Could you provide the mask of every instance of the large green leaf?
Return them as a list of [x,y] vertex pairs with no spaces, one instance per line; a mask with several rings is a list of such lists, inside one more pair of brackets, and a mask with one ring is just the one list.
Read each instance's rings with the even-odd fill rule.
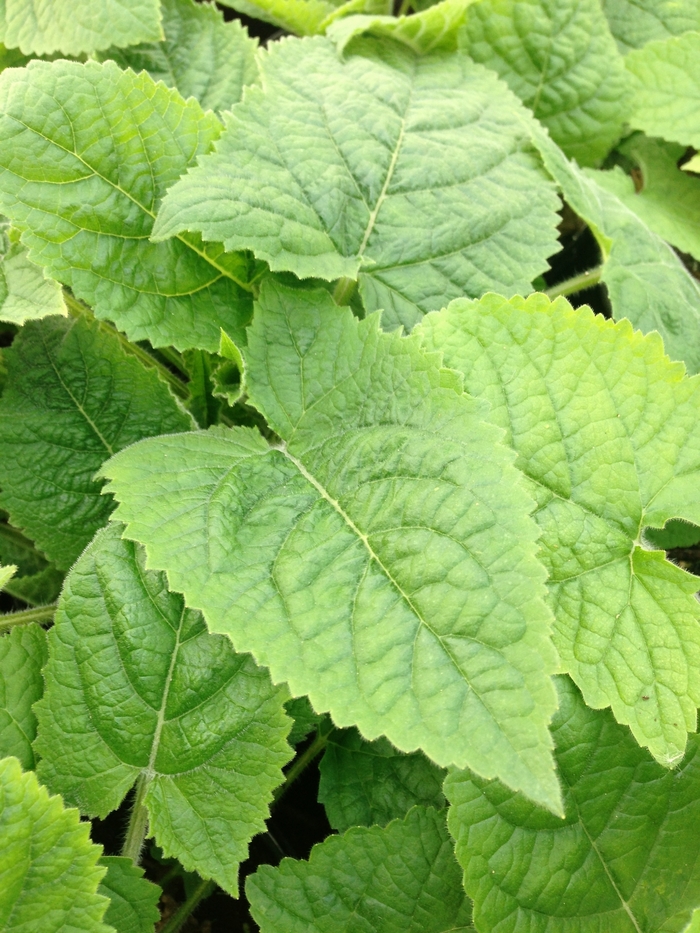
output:
[[89,824],[80,821],[78,811],[65,808],[58,796],[50,797],[32,772],[23,773],[16,758],[0,759],[0,928],[5,933],[26,933],[31,930],[51,933],[116,933],[113,929],[101,922],[109,901],[96,891],[105,870],[98,864],[101,848],[89,842]]
[[89,815],[103,816],[117,807],[137,780],[149,815],[149,832],[167,855],[175,856],[186,869],[214,879],[229,892],[237,893],[238,864],[245,859],[250,838],[264,829],[273,789],[283,781],[281,768],[293,754],[285,739],[291,724],[284,711],[285,691],[272,686],[267,673],[256,667],[248,656],[235,654],[228,639],[208,634],[199,613],[186,609],[180,596],[168,592],[165,575],[146,570],[143,553],[133,543],[121,540],[119,524],[100,531],[67,577],[50,637],[44,699],[35,706],[39,724],[36,747],[41,757],[39,773],[47,785]]
[[246,893],[251,903],[252,915],[264,933],[428,933],[472,933],[471,906],[460,885],[460,873],[445,825],[444,813],[416,806],[403,821],[396,820],[384,829],[377,827],[352,829],[342,836],[333,836],[313,848],[308,863],[285,858],[278,867],[263,866],[246,881]]
[[301,292],[265,282],[245,352],[249,401],[263,413],[281,441],[271,446],[257,432],[239,427],[152,440],[122,452],[104,467],[129,536],[145,544],[151,566],[167,570],[171,587],[185,594],[187,604],[203,611],[211,630],[229,634],[238,650],[250,652],[296,695],[308,694],[316,711],[329,710],[337,726],[356,725],[368,740],[384,734],[404,752],[421,748],[439,764],[467,763],[479,773],[494,774],[555,809],[558,805],[546,727],[555,701],[549,674],[555,663],[549,637],[549,615],[542,602],[544,571],[534,558],[536,528],[528,514],[534,504],[523,491],[510,454],[499,444],[500,431],[482,421],[483,407],[463,394],[457,376],[439,369],[438,357],[423,355],[416,340],[381,333],[377,315],[359,323],[347,308],[337,309],[326,291]]
[[492,287],[506,294],[530,291],[530,281],[547,267],[546,257],[556,251],[557,197],[531,146],[528,113],[498,79],[462,54],[418,56],[398,44],[365,39],[352,44],[357,53],[340,60],[332,41],[321,38],[277,42],[260,58],[264,88],[252,88],[230,116],[217,148],[168,192],[153,231],[159,240],[189,228],[225,243],[227,249],[251,249],[275,270],[290,270],[300,277],[357,278],[367,311],[384,308],[384,327],[413,326],[423,313],[441,307],[445,300],[466,294],[477,296]]
[[95,472],[107,457],[143,437],[188,429],[193,423],[154,371],[145,369],[135,358],[124,353],[116,336],[94,321],[53,317],[26,324],[5,355],[10,379],[0,401],[0,505],[9,512],[13,524],[28,533],[42,551],[61,568],[68,569],[100,527],[106,523],[113,505],[100,494],[102,484],[94,479]]
[[615,324],[584,309],[575,310],[562,298],[551,304],[543,294],[524,299],[490,295],[479,301],[461,300],[426,318],[418,331],[428,349],[443,351],[445,363],[465,373],[465,390],[490,402],[492,420],[503,428],[539,503],[535,517],[541,530],[540,558],[548,569],[550,601],[555,616],[554,639],[563,667],[581,688],[587,703],[596,708],[611,705],[618,722],[629,724],[637,740],[668,766],[682,758],[688,732],[695,732],[700,695],[700,605],[695,597],[698,579],[666,560],[662,552],[645,550],[640,537],[645,525],[660,527],[673,516],[700,523],[700,377],[685,378],[683,366],[669,362],[657,333],[644,337],[625,321]]
[[404,817],[413,806],[421,804],[441,809],[446,805],[441,789],[445,773],[421,753],[404,754],[398,751],[384,737],[372,742],[365,742],[355,729],[332,732],[320,765],[319,801],[323,803],[331,826],[342,833],[354,825],[370,826],[376,824],[383,826],[395,818]]
[[106,923],[114,927],[117,933],[153,933],[155,924],[160,918],[160,912],[157,905],[162,892],[160,888],[143,877],[144,871],[135,865],[130,858],[110,856],[100,858],[100,865],[107,868],[107,873],[100,884],[99,893],[109,898],[110,902],[104,917]]
[[674,142],[700,149],[700,24],[695,31],[664,40],[651,42],[642,49],[636,50],[627,55],[625,63],[633,79],[634,105],[630,120],[631,126],[643,130],[648,136],[658,136]]
[[672,35],[679,35],[687,31],[700,29],[700,0],[602,0],[602,4],[613,34],[621,51],[625,53],[633,49],[640,48],[652,40],[664,39]]
[[67,314],[60,285],[52,279],[46,277],[42,269],[29,260],[26,249],[19,243],[14,241],[10,231],[0,229],[0,321],[7,321],[16,325],[22,325],[27,319],[36,319],[55,314]]
[[194,346],[217,351],[221,327],[239,337],[252,312],[250,293],[244,287],[249,263],[241,256],[223,256],[221,246],[203,247],[196,237],[177,237],[162,245],[149,242],[156,210],[165,191],[209,147],[222,128],[214,113],[204,114],[196,100],[184,101],[177,92],[155,83],[149,75],[122,71],[113,63],[33,62],[20,71],[7,71],[0,75],[0,208],[23,233],[22,241],[30,250],[30,257],[94,308],[96,316],[114,321],[133,340],[149,339],[156,346],[173,344],[180,349]]
[[135,71],[146,70],[156,81],[162,80],[170,87],[177,88],[183,98],[195,97],[204,108],[218,111],[229,108],[240,100],[244,86],[255,81],[258,74],[255,59],[257,41],[249,37],[247,31],[238,20],[226,24],[213,4],[197,3],[192,0],[162,0],[164,42],[145,43],[129,48],[112,48],[101,55],[103,59],[109,58],[125,69],[130,67]]
[[604,157],[619,137],[629,111],[628,77],[598,0],[483,0],[470,10],[459,40],[473,58],[497,72],[549,130],[553,138],[570,157],[574,157],[582,164],[594,164]]
[[46,634],[38,624],[14,628],[8,635],[0,636],[0,757],[15,756],[26,771],[35,767],[35,760],[32,745],[36,732],[36,718],[31,706],[43,695],[44,683],[41,671],[47,659]]
[[42,55],[60,52],[66,55],[74,56],[106,48],[111,45],[125,46],[145,41],[162,39],[160,8],[159,0],[1,0],[0,5],[0,41],[10,48],[19,47],[22,52]]
[[447,824],[456,842],[456,855],[464,870],[465,888],[474,901],[474,921],[480,933],[560,933],[658,933],[681,933],[700,899],[700,751],[697,735],[692,738],[684,763],[672,773],[656,764],[637,746],[626,728],[619,726],[608,712],[595,712],[587,708],[568,678],[560,679],[560,708],[553,723],[559,771],[565,796],[566,816],[562,822],[496,782],[487,783],[464,771],[448,775],[444,789],[451,803]]

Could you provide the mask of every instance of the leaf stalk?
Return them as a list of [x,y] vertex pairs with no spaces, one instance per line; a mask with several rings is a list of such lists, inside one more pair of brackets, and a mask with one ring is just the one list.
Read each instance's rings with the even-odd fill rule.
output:
[[601,281],[603,266],[601,265],[564,281],[543,292],[553,301],[559,297],[565,297],[596,285]]
[[205,899],[213,893],[217,886],[213,880],[202,880],[187,899],[170,918],[160,930],[160,933],[178,933],[186,921],[196,908],[201,901]]
[[321,753],[325,748],[334,730],[332,727],[328,732],[323,732],[319,730],[315,739],[293,763],[287,772],[284,783],[277,788],[273,796],[273,807],[286,794],[289,789],[307,768]]
[[148,812],[144,803],[145,795],[150,782],[143,772],[137,780],[135,797],[128,824],[127,831],[121,854],[122,856],[130,858],[135,865],[139,865],[141,853],[148,829]]
[[57,604],[53,603],[47,605],[0,615],[0,634],[8,631],[15,627],[23,625],[28,625],[33,622],[39,622],[41,623],[51,621],[55,615]]

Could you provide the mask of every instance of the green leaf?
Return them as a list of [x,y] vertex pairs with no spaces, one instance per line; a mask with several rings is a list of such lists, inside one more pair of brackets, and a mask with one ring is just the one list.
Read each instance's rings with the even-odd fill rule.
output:
[[323,803],[331,826],[341,833],[354,825],[369,826],[376,824],[384,826],[395,818],[403,818],[412,807],[420,804],[441,809],[446,805],[441,787],[446,773],[419,752],[407,755],[397,751],[384,737],[372,742],[365,742],[355,729],[342,731],[334,730],[320,764],[319,802]]
[[307,863],[284,858],[279,867],[263,866],[247,880],[246,891],[254,918],[264,933],[448,933],[470,933],[473,929],[471,922],[471,906],[460,885],[460,873],[445,825],[444,813],[416,806],[403,821],[397,820],[385,828],[355,828],[340,836],[332,836],[314,847]]
[[658,136],[670,141],[700,149],[700,31],[692,31],[683,35],[649,43],[642,49],[636,50],[627,55],[625,63],[632,77],[634,93],[634,105],[630,120],[632,127],[643,130],[648,136]]
[[89,841],[89,825],[80,821],[78,811],[65,808],[58,796],[51,797],[32,772],[23,773],[16,758],[0,759],[0,837],[3,843],[0,849],[0,928],[8,933],[35,931],[50,933],[116,933],[101,921],[109,902],[96,891],[105,870],[98,863],[101,849]]
[[255,59],[257,40],[250,38],[238,19],[226,24],[221,14],[212,3],[196,3],[192,0],[161,0],[163,20],[164,41],[123,48],[113,47],[101,55],[102,59],[112,59],[122,68],[131,68],[135,71],[147,70],[155,81],[163,80],[169,87],[177,88],[183,98],[195,97],[203,108],[217,111],[228,109],[240,100],[244,86],[254,82],[258,75]]
[[602,0],[603,8],[621,52],[626,53],[632,49],[640,48],[652,40],[664,39],[672,35],[679,35],[687,31],[700,29],[700,0]]
[[564,671],[570,673],[592,708],[611,706],[614,714],[656,758],[669,766],[681,759],[689,732],[695,732],[700,695],[700,605],[695,597],[699,579],[667,561],[662,553],[643,549],[640,536],[645,525],[660,527],[672,516],[700,523],[700,377],[685,378],[683,366],[669,362],[657,333],[644,337],[624,321],[614,324],[584,308],[575,310],[562,298],[553,303],[538,293],[527,299],[486,296],[480,301],[459,300],[425,320],[419,331],[427,349],[443,351],[445,364],[464,373],[466,391],[489,402],[493,421],[504,429],[539,505],[535,517],[541,531],[540,558],[549,571],[550,603],[555,616],[554,639]]
[[605,156],[620,136],[629,111],[628,77],[601,9],[599,0],[483,0],[470,9],[459,42],[475,60],[496,71],[548,129],[552,137],[570,157],[574,157],[582,164],[595,164]]
[[289,745],[295,746],[305,739],[321,721],[323,717],[315,713],[307,696],[289,699],[285,704],[285,709],[288,716],[293,719],[293,725],[288,738]]
[[199,426],[205,428],[212,424],[218,423],[220,411],[222,406],[216,395],[212,381],[213,376],[222,362],[214,355],[202,350],[189,350],[184,352],[183,359],[189,378],[188,384],[189,396],[187,406]]
[[697,154],[683,164],[682,168],[684,171],[698,173],[700,174],[700,154]]
[[479,773],[496,774],[555,809],[559,798],[549,755],[548,721],[555,701],[549,675],[555,663],[549,637],[549,615],[542,602],[544,572],[535,559],[535,526],[528,514],[532,507],[496,429],[482,421],[483,408],[455,387],[454,375],[440,370],[438,358],[422,354],[415,340],[382,333],[376,315],[359,323],[348,309],[339,309],[325,290],[303,292],[265,281],[245,352],[249,399],[283,441],[271,447],[257,432],[239,427],[153,440],[124,451],[104,467],[130,537],[145,544],[151,566],[167,570],[171,586],[203,612],[211,630],[228,634],[239,651],[249,651],[296,695],[308,695],[315,710],[330,712],[337,726],[356,725],[368,740],[384,734],[404,752],[421,748],[439,764],[467,763]]
[[135,865],[129,858],[111,856],[100,858],[100,865],[107,868],[107,873],[99,887],[99,893],[109,898],[110,902],[104,918],[118,933],[153,933],[155,924],[160,918],[160,912],[157,905],[162,892],[158,886],[145,879],[143,870]]
[[204,114],[196,100],[184,101],[177,92],[155,83],[149,75],[122,71],[113,63],[32,62],[24,69],[0,74],[0,208],[22,232],[30,257],[92,307],[98,317],[114,321],[133,341],[148,339],[155,346],[195,347],[217,351],[221,326],[234,336],[241,335],[252,311],[247,275],[248,261],[242,256],[223,256],[221,246],[202,247],[197,237],[179,237],[160,245],[148,241],[158,206],[167,188],[208,149],[222,128],[214,113]]
[[168,592],[165,575],[146,570],[143,553],[133,543],[121,540],[121,526],[113,525],[99,532],[68,575],[50,635],[45,697],[35,708],[40,726],[35,746],[42,758],[38,768],[44,782],[89,815],[103,816],[117,807],[137,779],[144,789],[150,831],[165,854],[175,856],[186,869],[215,880],[229,892],[238,892],[238,865],[246,857],[249,840],[264,828],[273,789],[283,782],[281,768],[293,754],[285,739],[291,725],[284,712],[285,691],[273,687],[267,674],[256,667],[248,656],[235,654],[228,639],[208,634],[199,613],[186,609],[180,596]]
[[32,744],[36,734],[36,718],[31,706],[43,695],[44,683],[41,671],[47,659],[46,634],[43,628],[36,624],[14,628],[9,634],[0,637],[0,758],[12,755],[18,759],[25,771],[36,767]]
[[499,80],[462,54],[417,56],[401,45],[366,39],[352,46],[363,53],[341,60],[329,38],[277,42],[260,58],[264,88],[252,87],[230,116],[216,150],[168,191],[153,233],[160,240],[186,229],[201,231],[205,239],[223,240],[228,250],[251,249],[274,270],[288,270],[303,278],[358,278],[366,310],[384,309],[384,327],[411,326],[426,312],[441,307],[445,299],[497,289],[507,294],[529,291],[532,279],[547,267],[546,257],[556,251],[557,198],[531,147],[528,113]]
[[697,908],[692,915],[691,921],[685,929],[683,933],[700,933],[700,908]]
[[7,233],[0,233],[0,319],[21,326],[27,319],[36,319],[55,314],[67,315],[67,312],[60,285],[52,279],[46,277],[42,269],[29,260],[26,249],[17,242],[13,242]]
[[286,31],[300,35],[313,35],[320,31],[321,25],[326,18],[333,13],[342,0],[335,2],[331,0],[222,0],[222,5],[233,9],[240,13],[275,25]]
[[635,182],[618,168],[612,171],[589,173],[598,185],[611,192],[643,221],[653,232],[679,249],[700,259],[700,179],[680,170],[676,165],[685,152],[685,147],[657,139],[636,136],[620,147],[620,151],[638,164],[643,184],[639,191],[635,191]]
[[4,589],[16,573],[18,568],[14,565],[4,566],[0,564],[0,591]]
[[6,353],[9,383],[0,401],[0,474],[2,481],[0,505],[10,513],[10,522],[27,533],[57,566],[67,570],[98,529],[106,523],[113,504],[100,494],[102,484],[93,477],[99,467],[113,453],[146,436],[188,429],[193,423],[155,373],[124,353],[116,335],[97,323],[54,317],[26,324]]
[[106,48],[111,45],[123,46],[162,38],[160,7],[158,0],[52,0],[48,3],[43,0],[2,0],[0,7],[0,40],[10,48],[19,47],[22,53],[44,55],[60,51],[69,57]]
[[466,772],[454,772],[446,779],[445,792],[452,805],[447,819],[458,859],[463,868],[465,889],[474,901],[474,921],[479,931],[548,931],[624,933],[681,933],[700,899],[700,757],[697,736],[693,736],[684,763],[672,773],[656,764],[635,743],[627,729],[619,726],[608,712],[588,710],[568,678],[560,678],[560,708],[552,725],[566,805],[566,819],[559,820],[495,782],[487,783]]
[[63,574],[50,564],[37,552],[32,543],[19,532],[4,521],[0,521],[0,561],[16,565],[18,569],[17,573],[4,587],[9,594],[32,605],[39,605],[54,601],[58,596],[62,584]]
[[666,550],[691,547],[700,543],[700,527],[690,523],[671,519],[663,529],[650,528],[645,529],[644,536],[653,547]]

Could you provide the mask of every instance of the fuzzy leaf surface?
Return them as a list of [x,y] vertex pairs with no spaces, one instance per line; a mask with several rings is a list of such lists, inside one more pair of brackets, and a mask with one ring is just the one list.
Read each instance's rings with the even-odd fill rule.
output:
[[96,892],[105,870],[99,865],[100,847],[90,843],[88,824],[80,821],[77,810],[65,809],[59,796],[50,796],[32,772],[23,773],[16,758],[8,757],[0,760],[0,861],[0,928],[8,933],[24,933],[29,930],[40,930],[45,933],[116,933],[101,921],[109,900]]
[[0,40],[9,48],[19,47],[22,53],[43,55],[59,52],[70,57],[106,48],[111,45],[125,46],[145,41],[162,39],[160,5],[158,0],[3,0],[0,9]]
[[543,124],[568,156],[577,159],[580,164],[595,164],[605,156],[619,137],[629,111],[628,75],[597,0],[483,0],[470,10],[460,37],[460,43],[472,58],[497,72]]
[[631,52],[624,61],[632,77],[635,104],[629,121],[632,126],[652,136],[700,149],[700,26],[696,26],[696,30],[664,40],[650,42],[644,48]]
[[164,41],[142,44],[127,48],[111,48],[101,56],[112,59],[123,69],[130,68],[137,72],[145,69],[155,81],[164,81],[169,87],[176,88],[183,98],[196,97],[203,109],[219,111],[230,108],[241,99],[243,86],[253,83],[259,77],[255,60],[257,40],[249,38],[247,31],[237,19],[225,24],[221,13],[211,3],[196,3],[192,0],[162,0]]
[[331,736],[320,764],[319,802],[323,803],[331,826],[341,833],[355,825],[368,826],[376,824],[382,826],[397,818],[403,818],[414,805],[423,805],[441,809],[446,805],[441,787],[446,773],[419,752],[406,755],[398,751],[384,738],[367,743],[355,729],[341,731],[337,729]]
[[506,294],[529,291],[531,280],[547,267],[546,257],[556,251],[557,197],[531,146],[528,113],[502,83],[463,54],[418,56],[400,44],[367,39],[354,42],[355,53],[341,60],[331,40],[321,38],[281,41],[260,56],[263,88],[254,87],[226,120],[226,129],[215,150],[168,191],[153,231],[158,240],[187,229],[201,232],[205,239],[223,241],[228,250],[250,249],[274,269],[331,280],[343,277],[357,278],[367,311],[384,308],[384,327],[413,326],[425,312],[441,307],[446,298],[481,294],[490,287]]
[[263,933],[400,933],[472,933],[471,906],[460,885],[460,872],[445,825],[444,812],[416,806],[403,820],[396,820],[385,827],[353,828],[342,836],[332,836],[313,848],[308,863],[285,858],[278,867],[263,866],[246,881],[246,893],[251,904],[253,916]]
[[34,623],[27,626],[19,626],[0,638],[0,758],[12,756],[18,759],[23,769],[28,770],[35,768],[35,759],[32,746],[36,733],[36,717],[31,707],[43,695],[44,683],[41,671],[47,659],[46,634],[42,627]]
[[575,933],[603,930],[607,933],[681,933],[700,897],[700,839],[696,830],[700,814],[700,750],[697,736],[692,736],[684,763],[673,773],[657,765],[608,712],[589,710],[568,678],[560,678],[560,707],[552,725],[566,806],[565,820],[557,819],[495,782],[485,782],[465,772],[453,772],[445,781],[445,792],[451,804],[447,821],[463,868],[466,892],[474,899],[474,920],[480,933],[541,933],[564,930]]
[[66,315],[67,313],[60,285],[54,280],[46,277],[42,269],[29,260],[26,249],[19,242],[12,242],[7,233],[0,233],[0,321],[6,321],[19,326],[29,319],[36,319],[55,314]]
[[149,75],[122,71],[113,62],[31,62],[26,69],[0,74],[0,208],[21,231],[31,258],[93,308],[97,317],[113,320],[133,341],[148,339],[155,346],[198,347],[217,351],[221,327],[239,338],[252,312],[250,293],[245,290],[249,262],[238,255],[223,256],[221,246],[203,246],[197,237],[177,237],[159,245],[149,241],[157,208],[166,190],[218,137],[222,125],[213,113],[205,114],[195,100],[184,101],[176,91],[156,84]]
[[139,777],[148,783],[144,802],[149,814],[149,830],[166,855],[176,857],[186,869],[214,879],[225,889],[236,894],[238,865],[246,856],[249,840],[264,828],[273,789],[284,781],[281,768],[293,754],[285,739],[291,725],[284,712],[285,691],[271,686],[268,674],[256,667],[248,656],[236,654],[227,639],[209,634],[199,613],[186,609],[181,596],[169,593],[164,574],[146,570],[143,552],[120,536],[123,529],[116,523],[100,531],[68,575],[50,636],[44,700],[35,707],[40,727],[36,741],[42,780],[87,814],[103,816],[117,807]]
[[700,695],[700,605],[695,597],[699,579],[666,560],[662,552],[645,550],[639,541],[645,525],[660,527],[671,517],[700,523],[700,377],[686,378],[683,365],[669,362],[658,334],[643,336],[626,321],[613,323],[560,299],[553,303],[539,293],[527,299],[487,296],[479,302],[462,300],[427,318],[419,330],[427,348],[444,352],[444,363],[464,373],[466,391],[489,402],[493,421],[504,429],[539,504],[535,517],[541,531],[540,558],[549,571],[550,603],[555,616],[554,639],[563,667],[579,685],[588,704],[596,709],[610,705],[618,721],[630,726],[635,738],[667,766],[681,759],[689,732],[695,732]]
[[153,933],[155,924],[160,918],[158,903],[162,892],[159,886],[145,879],[143,869],[134,865],[130,858],[108,856],[100,858],[100,865],[107,868],[107,873],[100,884],[98,891],[110,900],[104,919],[106,923],[115,928],[118,933]]
[[700,29],[700,0],[602,0],[602,5],[612,32],[623,54],[641,47],[654,40],[663,39],[689,31]]
[[685,548],[694,546],[700,542],[700,527],[686,522],[671,519],[663,529],[650,528],[645,530],[645,538],[649,540],[653,547],[667,550],[675,548]]
[[0,506],[9,512],[12,524],[26,532],[38,546],[59,568],[68,569],[98,529],[106,523],[113,506],[109,498],[99,495],[103,484],[93,478],[98,469],[112,454],[146,436],[186,430],[194,424],[157,375],[122,350],[117,336],[95,322],[55,317],[27,323],[5,354],[10,381],[0,400],[0,475],[2,479]]
[[416,341],[380,331],[377,314],[359,323],[347,308],[339,309],[325,290],[302,292],[268,281],[263,286],[245,354],[249,398],[283,442],[272,448],[255,430],[236,428],[154,439],[123,452],[104,467],[129,536],[145,545],[151,566],[167,570],[171,587],[184,594],[188,605],[202,610],[212,631],[228,634],[239,651],[249,651],[297,696],[307,694],[316,711],[330,711],[336,726],[357,726],[370,741],[382,734],[404,752],[421,748],[440,765],[467,760],[478,773],[495,773],[556,809],[559,790],[553,780],[547,726],[555,698],[549,674],[555,663],[549,637],[549,614],[541,600],[545,573],[534,557],[536,526],[529,516],[533,503],[522,488],[510,454],[499,442],[500,431],[482,420],[483,411]]

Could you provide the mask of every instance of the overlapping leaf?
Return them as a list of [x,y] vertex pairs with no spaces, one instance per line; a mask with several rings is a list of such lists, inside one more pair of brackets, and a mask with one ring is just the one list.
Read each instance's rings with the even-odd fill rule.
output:
[[661,549],[686,548],[700,543],[700,527],[690,523],[671,519],[663,529],[645,528],[644,536],[653,546]]
[[679,35],[687,31],[700,29],[700,0],[602,0],[602,4],[612,32],[623,54],[633,49],[640,48],[650,41],[667,38],[672,35]]
[[326,291],[301,292],[266,281],[245,351],[249,397],[282,440],[272,447],[255,431],[239,428],[150,440],[118,455],[104,468],[130,537],[145,544],[151,566],[167,570],[171,586],[204,613],[211,630],[229,634],[238,650],[249,651],[296,695],[308,694],[316,711],[329,710],[337,726],[356,725],[369,740],[383,733],[404,752],[420,747],[438,763],[464,762],[480,773],[496,774],[554,809],[558,806],[546,728],[554,698],[548,674],[554,662],[540,583],[545,574],[536,561],[531,505],[496,429],[482,421],[482,406],[463,395],[457,376],[439,369],[436,357],[423,355],[414,339],[381,333],[376,316],[359,323],[347,309],[337,309]]
[[260,58],[264,88],[252,88],[230,117],[216,150],[172,188],[165,199],[153,231],[159,240],[188,228],[225,243],[227,250],[250,249],[277,270],[290,270],[300,277],[357,278],[367,310],[384,308],[383,326],[412,325],[426,312],[441,307],[446,298],[481,294],[490,287],[508,294],[530,290],[530,281],[547,267],[546,258],[558,249],[555,234],[557,198],[531,147],[529,115],[502,83],[463,54],[418,56],[398,44],[366,39],[352,47],[361,52],[340,60],[331,40],[319,38],[278,42]]
[[553,724],[559,771],[565,796],[566,820],[556,819],[496,782],[486,783],[465,772],[450,774],[444,787],[451,804],[447,823],[456,842],[456,855],[464,870],[465,888],[474,901],[474,920],[480,933],[511,931],[586,933],[599,930],[609,933],[681,933],[690,919],[693,907],[700,902],[700,748],[694,735],[682,765],[672,773],[660,767],[638,748],[626,728],[620,727],[608,712],[595,712],[587,708],[568,679],[560,679],[560,707]]
[[285,738],[291,725],[283,710],[287,692],[272,686],[267,673],[258,669],[248,656],[236,654],[227,639],[208,634],[200,614],[186,609],[180,596],[168,592],[164,575],[145,570],[143,555],[132,542],[121,541],[119,524],[100,531],[67,577],[50,637],[45,698],[35,707],[40,727],[35,746],[41,755],[40,774],[49,787],[88,814],[102,816],[116,808],[137,779],[145,792],[144,802],[149,814],[149,830],[166,854],[176,856],[185,868],[214,879],[228,891],[237,892],[238,864],[245,858],[251,837],[264,829],[273,789],[283,781],[281,768],[292,755]]
[[286,31],[302,36],[308,36],[322,33],[326,26],[341,16],[360,13],[387,14],[391,12],[392,0],[333,0],[222,0],[223,5],[233,8],[239,12],[275,25]]
[[11,595],[32,605],[38,605],[51,602],[56,599],[60,591],[63,575],[56,567],[47,561],[37,552],[32,543],[17,530],[0,519],[0,562],[14,564],[17,568],[17,573],[5,585],[6,591]]
[[552,304],[542,295],[507,300],[491,294],[478,302],[458,301],[424,321],[419,331],[428,348],[442,350],[446,364],[464,372],[466,391],[489,400],[493,420],[503,427],[539,502],[535,517],[542,532],[540,557],[549,572],[550,602],[555,616],[554,639],[563,667],[581,688],[587,703],[596,708],[611,705],[618,722],[629,724],[637,740],[667,765],[679,761],[689,732],[695,732],[700,699],[700,606],[695,597],[698,579],[641,544],[641,531],[647,525],[660,527],[673,516],[700,522],[700,377],[685,378],[682,365],[669,363],[658,335],[641,336],[626,320],[614,325],[584,308],[575,311],[563,298]]
[[188,429],[193,423],[152,369],[148,370],[122,350],[117,337],[96,323],[54,317],[27,323],[6,354],[10,382],[0,401],[0,505],[9,512],[12,523],[29,534],[42,551],[60,567],[67,570],[108,517],[113,504],[100,494],[102,484],[93,478],[98,468],[111,454],[143,437]]
[[23,773],[16,758],[9,757],[0,760],[0,873],[0,928],[8,933],[39,929],[44,933],[63,933],[68,930],[78,933],[116,933],[101,920],[110,901],[96,891],[105,871],[99,864],[100,848],[89,841],[89,825],[80,821],[78,811],[65,808],[59,796],[50,797],[32,772]]
[[161,918],[157,905],[161,894],[161,889],[144,878],[142,869],[134,865],[130,858],[108,856],[100,859],[100,865],[107,868],[107,872],[98,889],[99,893],[109,898],[109,905],[105,914],[105,922],[115,928],[118,933],[153,933],[155,923]]
[[214,113],[204,114],[196,100],[185,100],[144,73],[123,72],[113,63],[33,62],[24,70],[4,72],[0,77],[0,208],[23,233],[22,241],[30,250],[30,258],[86,301],[99,317],[114,321],[133,340],[149,339],[153,344],[218,349],[220,327],[239,337],[253,310],[247,285],[248,263],[242,256],[223,256],[220,246],[203,247],[196,237],[177,237],[161,245],[148,242],[157,208],[166,189],[209,147],[222,128]]
[[32,745],[36,732],[36,718],[31,706],[43,695],[44,682],[41,671],[47,659],[46,634],[38,624],[14,628],[9,634],[0,637],[0,758],[14,756],[26,771],[35,767],[35,760]]
[[146,43],[130,48],[111,48],[101,57],[113,59],[122,68],[132,67],[134,71],[147,70],[156,81],[162,80],[169,86],[177,89],[183,98],[195,97],[204,108],[218,111],[229,108],[240,100],[244,86],[255,81],[258,74],[255,59],[257,41],[249,37],[247,31],[237,19],[227,24],[212,3],[196,3],[192,0],[162,0],[164,41],[155,43]]
[[35,319],[54,314],[67,314],[60,285],[52,279],[46,277],[40,268],[29,260],[26,249],[12,239],[9,231],[0,231],[0,319],[20,326],[28,319]]
[[598,0],[483,0],[469,11],[460,39],[464,47],[474,59],[495,70],[549,130],[553,138],[570,157],[574,157],[582,164],[595,164],[605,156],[620,135],[629,110],[628,77]]
[[246,882],[246,893],[251,903],[252,915],[264,933],[403,933],[472,933],[471,906],[460,885],[459,870],[445,825],[443,812],[416,806],[403,821],[396,820],[384,828],[354,828],[341,837],[333,836],[314,848],[307,863],[285,858],[278,868],[263,866]]

